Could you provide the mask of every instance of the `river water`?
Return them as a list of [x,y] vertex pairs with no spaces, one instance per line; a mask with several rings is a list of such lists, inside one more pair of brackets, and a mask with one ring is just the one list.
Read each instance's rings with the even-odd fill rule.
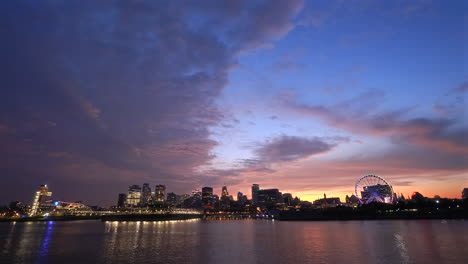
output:
[[255,220],[208,221],[199,220],[154,222],[111,222],[89,221],[6,223],[0,223],[0,263],[192,263],[378,263],[468,263],[468,221],[458,220],[356,221],[290,222]]

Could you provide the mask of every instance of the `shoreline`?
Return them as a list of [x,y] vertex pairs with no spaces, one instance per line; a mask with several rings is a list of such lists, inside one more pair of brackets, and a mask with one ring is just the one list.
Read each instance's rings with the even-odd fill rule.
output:
[[182,220],[180,221],[195,219],[200,219],[209,221],[244,220],[272,220],[288,222],[289,221],[308,221],[315,222],[338,221],[359,221],[394,220],[468,220],[468,216],[371,216],[337,217],[328,217],[322,216],[322,217],[302,215],[288,216],[280,216],[276,218],[267,219],[265,218],[240,218],[236,217],[219,219],[205,219],[205,215],[107,215],[105,216],[82,216],[50,217],[46,218],[40,217],[11,218],[7,219],[0,219],[0,223],[5,222],[34,222],[63,221],[95,220],[100,220],[101,222],[116,221],[120,222],[131,221],[161,221]]

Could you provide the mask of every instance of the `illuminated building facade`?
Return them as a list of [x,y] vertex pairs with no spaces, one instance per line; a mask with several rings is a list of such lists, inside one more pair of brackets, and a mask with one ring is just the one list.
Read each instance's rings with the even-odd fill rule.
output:
[[327,198],[325,193],[323,199],[318,199],[313,202],[314,205],[320,207],[324,208],[331,207],[335,207],[342,204],[339,197],[333,197]]
[[155,188],[155,201],[158,202],[164,202],[165,200],[166,186],[164,185],[156,185]]
[[229,195],[229,191],[228,193],[227,187],[225,184],[222,188],[222,193],[221,197],[228,197]]
[[129,186],[126,201],[126,206],[133,207],[139,206],[140,204],[141,199],[142,189],[139,185],[131,185],[133,186]]
[[258,203],[258,204],[262,205],[267,206],[275,205],[279,203],[283,203],[283,198],[281,192],[280,193],[278,189],[263,189],[258,191],[258,197],[257,195]]
[[363,187],[364,191],[361,191],[361,199],[367,203],[374,202],[383,202],[388,203],[393,197],[392,189],[389,185],[385,185],[377,184],[378,185],[366,186]]
[[222,188],[221,199],[221,209],[225,210],[230,208],[230,205],[231,199],[228,192],[227,187],[225,184]]
[[47,199],[47,198],[52,196],[52,192],[49,192],[48,190],[48,186],[46,185],[41,185],[39,190],[36,192],[34,197],[30,214],[32,216],[37,215],[41,210],[41,206],[42,206],[46,203]]
[[202,207],[207,208],[213,209],[214,208],[213,189],[212,187],[203,187],[202,190]]

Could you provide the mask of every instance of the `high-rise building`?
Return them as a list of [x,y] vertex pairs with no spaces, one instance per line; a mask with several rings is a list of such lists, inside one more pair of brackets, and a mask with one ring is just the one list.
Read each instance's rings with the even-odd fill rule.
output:
[[464,199],[468,198],[468,188],[464,188],[462,192],[462,199]]
[[212,199],[213,197],[213,188],[211,187],[203,187],[202,190],[202,200]]
[[278,189],[263,189],[258,191],[258,204],[269,206],[271,205],[275,205],[278,203],[283,203],[283,198],[281,192],[280,193]]
[[133,185],[128,187],[128,194],[126,200],[126,205],[132,207],[140,205],[142,190],[142,188],[138,185]]
[[287,206],[291,206],[293,202],[293,198],[291,193],[285,193],[281,196],[283,196],[283,200],[284,202]]
[[225,184],[222,188],[221,199],[221,204],[220,202],[221,209],[225,210],[230,208],[232,197],[233,196],[230,196],[226,186]]
[[228,193],[227,187],[225,184],[222,188],[222,192],[221,197],[228,197],[229,195],[229,191]]
[[39,189],[35,194],[33,201],[31,210],[30,215],[33,216],[38,214],[40,210],[42,205],[46,203],[47,199],[47,198],[52,196],[52,192],[49,192],[48,190],[48,186],[46,185],[41,185]]
[[213,188],[211,187],[203,187],[202,190],[202,206],[206,208],[210,208],[213,207],[214,203],[213,194]]
[[177,195],[175,193],[171,192],[167,194],[167,203],[173,206],[177,205],[178,203]]
[[125,193],[120,193],[118,196],[117,208],[118,207],[120,208],[125,206],[125,202],[127,197]]
[[144,183],[142,188],[142,192],[141,201],[143,205],[149,204],[147,203],[150,202],[151,198],[151,189],[149,183]]
[[258,196],[259,188],[259,184],[253,184],[252,187],[252,204],[257,204],[258,202]]
[[239,202],[242,201],[243,193],[242,192],[238,192],[237,197],[237,199]]
[[165,197],[166,187],[165,185],[156,185],[155,188],[155,201],[158,202],[163,202],[165,201]]

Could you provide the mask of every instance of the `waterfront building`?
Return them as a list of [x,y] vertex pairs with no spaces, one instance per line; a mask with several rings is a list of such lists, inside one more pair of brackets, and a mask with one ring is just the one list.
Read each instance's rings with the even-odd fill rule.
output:
[[141,203],[144,205],[147,205],[151,200],[151,189],[149,183],[144,183],[142,189]]
[[118,198],[117,207],[121,208],[125,206],[125,202],[127,197],[125,193],[120,193],[118,196]]
[[275,205],[279,203],[283,203],[283,197],[281,193],[278,189],[260,189],[258,192],[257,197],[258,201],[257,201],[259,205],[268,206],[270,206]]
[[252,187],[252,204],[254,204],[254,205],[258,203],[258,198],[259,184],[253,184]]
[[287,206],[291,206],[293,203],[293,198],[291,193],[285,193],[281,196],[283,196],[283,201]]
[[202,207],[212,209],[214,208],[213,189],[212,187],[203,187],[202,190]]
[[203,187],[202,190],[202,199],[204,200],[208,199],[212,199],[213,197],[213,188],[211,187]]
[[[365,203],[378,202],[386,202],[391,201],[393,195],[391,186],[387,185],[378,184],[370,186],[365,186],[363,187],[363,191],[361,191],[361,198]],[[384,201],[382,197],[386,197]]]
[[223,210],[229,209],[230,207],[232,196],[230,196],[226,186],[225,184],[222,188],[221,201],[220,205]]
[[237,197],[237,201],[240,202],[245,202],[243,200],[243,196],[244,196],[242,192],[238,192]]
[[222,193],[221,197],[228,197],[229,195],[229,191],[228,193],[227,187],[225,184],[222,188]]
[[[339,197],[332,197],[328,198],[327,199],[326,194],[324,194],[324,198],[315,200],[313,203],[316,206],[324,208],[331,207],[335,207],[342,204]],[[348,199],[350,199],[349,197]]]
[[156,185],[155,188],[155,201],[158,202],[163,202],[165,201],[165,197],[166,187],[165,185]]
[[133,186],[129,186],[126,201],[126,206],[133,207],[139,206],[140,205],[142,190],[140,186],[138,185],[131,185]]
[[41,209],[46,203],[48,198],[52,196],[52,192],[48,192],[48,186],[46,185],[41,185],[39,189],[35,194],[33,198],[33,201],[31,210],[30,215],[32,216],[36,215],[40,213]]
[[183,194],[181,195],[177,195],[177,199],[178,203],[182,203],[191,196],[188,194]]
[[359,198],[357,197],[353,194],[350,196],[347,195],[346,197],[346,201],[345,199],[346,203],[347,203],[351,205],[355,205],[359,204]]
[[178,203],[177,195],[173,192],[171,192],[167,194],[167,203],[172,206],[176,206]]

